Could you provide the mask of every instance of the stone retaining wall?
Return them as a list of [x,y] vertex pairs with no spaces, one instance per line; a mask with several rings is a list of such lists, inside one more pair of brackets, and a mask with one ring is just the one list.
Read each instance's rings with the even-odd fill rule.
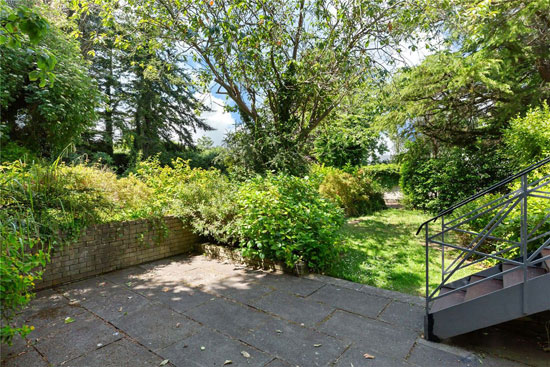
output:
[[160,223],[144,220],[110,223],[93,226],[86,229],[77,242],[67,245],[62,249],[57,249],[52,253],[51,262],[47,265],[41,282],[37,284],[36,289],[41,289],[86,278],[111,271],[179,254],[193,252],[198,244],[202,242],[199,236],[194,234],[188,229],[183,227],[181,220],[171,217],[167,217]]

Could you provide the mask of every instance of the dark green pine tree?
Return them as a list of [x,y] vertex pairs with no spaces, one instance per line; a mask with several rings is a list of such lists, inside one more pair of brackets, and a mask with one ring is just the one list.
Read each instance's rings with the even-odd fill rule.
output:
[[132,109],[133,114],[127,134],[130,134],[134,153],[140,153],[145,158],[160,153],[167,153],[174,152],[193,145],[193,134],[197,129],[212,130],[198,115],[207,108],[194,96],[194,91],[191,87],[191,80],[183,68],[184,60],[175,56],[173,50],[168,50],[149,52],[144,50],[135,53],[129,60],[133,77],[125,86],[127,94],[131,96],[128,102]]
[[80,20],[79,28],[82,34],[81,50],[90,61],[90,72],[94,77],[99,87],[103,102],[98,112],[99,121],[95,129],[89,131],[87,136],[90,150],[104,152],[112,156],[114,146],[121,143],[130,149],[131,158],[135,159],[139,153],[143,159],[160,153],[163,156],[170,156],[186,147],[193,145],[193,133],[198,129],[208,130],[212,129],[200,117],[200,112],[207,110],[194,95],[191,80],[185,70],[185,60],[177,55],[174,50],[167,49],[152,51],[142,47],[134,48],[133,38],[147,38],[145,33],[135,29],[123,29],[121,24],[109,27],[102,23],[101,18],[92,11]]

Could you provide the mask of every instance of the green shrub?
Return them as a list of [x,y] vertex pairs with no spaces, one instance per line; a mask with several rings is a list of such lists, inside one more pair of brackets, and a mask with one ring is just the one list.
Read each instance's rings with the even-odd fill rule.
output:
[[353,175],[339,170],[333,169],[325,175],[323,180],[319,187],[319,191],[321,195],[327,198],[342,208],[347,216],[358,216],[372,213],[373,212],[385,208],[382,192],[380,187],[373,183],[369,177],[365,174],[357,174]]
[[155,200],[150,196],[150,189],[133,175],[119,180],[113,172],[99,166],[71,165],[60,164],[58,160],[49,166],[40,163],[26,164],[20,161],[0,165],[0,240],[1,244],[0,285],[0,297],[2,309],[2,322],[1,337],[3,342],[10,342],[15,334],[25,335],[31,329],[26,325],[12,325],[12,318],[30,299],[31,291],[35,281],[40,279],[41,272],[37,267],[45,265],[52,249],[62,246],[76,238],[86,226],[96,223],[141,218],[150,218],[156,215],[149,204]]
[[11,162],[19,160],[32,161],[37,160],[37,156],[30,151],[30,150],[15,143],[10,141],[4,142],[1,136],[1,130],[0,133],[0,163],[7,162]]
[[410,206],[432,212],[438,212],[499,181],[513,173],[514,171],[501,151],[494,147],[481,144],[467,149],[463,148],[442,148],[436,157],[431,156],[429,141],[418,140],[407,144],[408,150],[401,165],[401,179],[400,186]]
[[[23,309],[32,298],[34,282],[40,279],[42,274],[41,267],[45,266],[46,262],[49,258],[49,249],[40,248],[41,245],[37,238],[33,238],[29,233],[23,233],[30,227],[23,226],[21,222],[8,221],[7,218],[0,218],[0,300],[2,312],[2,326],[0,330],[0,338],[2,343],[11,343],[15,335],[25,336],[35,327],[27,325],[13,325],[11,322],[17,312]],[[31,225],[32,217],[30,216],[24,219],[27,226]],[[12,229],[14,224],[18,230]]]
[[381,186],[385,190],[390,190],[395,187],[399,185],[400,177],[400,166],[397,164],[377,164],[373,165],[364,166],[358,169],[358,173],[362,175],[366,175]]
[[[491,236],[517,242],[521,241],[521,206],[519,204],[514,207],[503,221],[491,232]],[[528,232],[534,229],[535,225],[544,221],[549,209],[548,199],[528,197]],[[484,214],[461,226],[459,228],[479,233],[485,229],[502,207],[500,207],[490,212]],[[502,196],[501,194],[488,194],[456,210],[452,215],[454,219],[469,212]],[[511,246],[509,242],[493,240],[489,239],[484,241],[478,250],[487,253],[491,253],[505,249]],[[550,223],[547,219],[532,235],[533,237],[550,232]],[[547,236],[543,236],[537,240],[528,243],[528,252],[531,252],[539,248],[547,238]],[[475,235],[465,234],[459,234],[459,240],[462,245],[468,245],[475,239]],[[520,249],[516,248],[501,256],[509,258],[513,258],[520,255]],[[519,188],[518,184],[510,186],[510,189],[515,190]],[[490,259],[486,262],[492,263],[497,262]],[[475,214],[480,214],[484,209]]]
[[343,223],[342,211],[329,201],[320,196],[315,186],[310,180],[284,175],[268,175],[264,178],[260,177],[254,178],[241,185],[237,196],[238,212],[235,229],[245,256],[254,256],[282,261],[292,267],[300,260],[305,262],[312,269],[324,269],[330,264],[335,252],[334,246],[337,242],[339,229]]
[[529,110],[525,116],[516,118],[511,121],[509,126],[504,132],[504,141],[506,145],[506,151],[514,163],[519,167],[524,167],[550,156],[550,108],[546,102],[540,107]]
[[172,162],[172,166],[161,166],[158,160],[150,160],[140,163],[137,170],[139,178],[151,188],[159,211],[164,215],[171,215],[179,217],[197,233],[220,243],[232,244],[236,241],[232,236],[230,228],[233,224],[233,220],[236,214],[235,194],[237,190],[236,184],[231,181],[217,169],[209,169],[191,168],[188,161],[177,159]]

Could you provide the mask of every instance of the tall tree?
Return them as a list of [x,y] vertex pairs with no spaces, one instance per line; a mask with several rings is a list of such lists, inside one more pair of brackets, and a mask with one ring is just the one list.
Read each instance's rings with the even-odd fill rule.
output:
[[155,36],[144,27],[135,28],[131,20],[123,19],[119,22],[106,22],[100,15],[100,7],[94,5],[78,19],[82,52],[91,62],[90,69],[102,92],[102,104],[99,109],[100,123],[90,137],[91,142],[95,140],[95,147],[112,155],[114,144],[123,142],[129,148],[134,158],[139,154],[145,158],[162,152],[178,150],[183,147],[193,145],[193,133],[198,129],[208,130],[211,128],[198,116],[206,109],[194,96],[195,92],[182,59],[177,50],[164,45],[154,48],[140,42]]
[[[130,0],[122,13],[139,20],[140,25],[156,32],[155,42],[160,40],[174,47],[180,47],[193,57],[192,67],[197,71],[196,79],[207,91],[215,84],[217,91],[231,99],[242,118],[245,130],[240,133],[247,133],[260,159],[259,166],[274,167],[272,156],[285,153],[299,156],[299,151],[308,141],[312,132],[323,123],[345,97],[370,76],[382,59],[388,60],[393,56],[391,48],[396,48],[408,33],[406,28],[414,16],[414,9],[403,10],[414,3],[406,0],[390,2],[380,0],[374,1],[336,0],[326,1],[306,0],[276,1],[256,0],[246,1],[211,1],[193,0],[173,2],[154,0]],[[271,148],[267,149],[263,144],[267,139]],[[120,22],[118,14],[111,19]],[[105,0],[108,9],[110,1]]]
[[389,110],[379,119],[387,128],[411,134],[422,134],[431,138],[436,148],[441,144],[455,146],[469,146],[477,143],[480,138],[491,144],[501,138],[503,129],[514,116],[526,112],[530,105],[537,105],[550,98],[550,0],[535,0],[527,2],[518,0],[504,1],[453,0],[445,1],[427,2],[426,13],[430,24],[436,25],[444,42],[444,50],[426,58],[420,65],[403,71],[393,78],[386,104]]
[[182,65],[182,60],[171,50],[148,50],[136,53],[130,58],[130,69],[135,76],[125,87],[126,92],[131,98],[128,102],[133,111],[133,119],[128,125],[134,130],[130,132],[135,152],[139,151],[146,157],[165,150],[171,150],[180,146],[193,146],[193,134],[197,129],[211,130],[210,126],[200,119],[199,113],[205,110],[205,106],[194,96],[194,90],[190,87],[191,83],[190,79]]

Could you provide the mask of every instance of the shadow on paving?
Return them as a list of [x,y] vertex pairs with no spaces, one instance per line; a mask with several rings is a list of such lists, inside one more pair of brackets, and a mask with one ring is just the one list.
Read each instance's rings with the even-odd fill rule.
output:
[[[511,351],[518,343],[517,339],[508,339],[493,346],[489,343],[475,342],[472,336],[450,341],[454,346],[426,342],[421,337],[424,312],[420,298],[318,275],[301,278],[282,274],[251,270],[244,267],[207,259],[201,256],[179,256],[117,271],[38,293],[28,308],[19,314],[18,319],[37,327],[25,340],[17,339],[11,347],[2,347],[2,366],[72,366],[76,367],[143,366],[256,366],[260,367],[301,366],[388,366],[483,366],[496,367],[519,366],[546,366],[537,355],[529,359],[519,353],[537,353],[540,349],[536,342],[529,345],[525,339],[517,353]],[[511,329],[501,335],[515,335]]]

